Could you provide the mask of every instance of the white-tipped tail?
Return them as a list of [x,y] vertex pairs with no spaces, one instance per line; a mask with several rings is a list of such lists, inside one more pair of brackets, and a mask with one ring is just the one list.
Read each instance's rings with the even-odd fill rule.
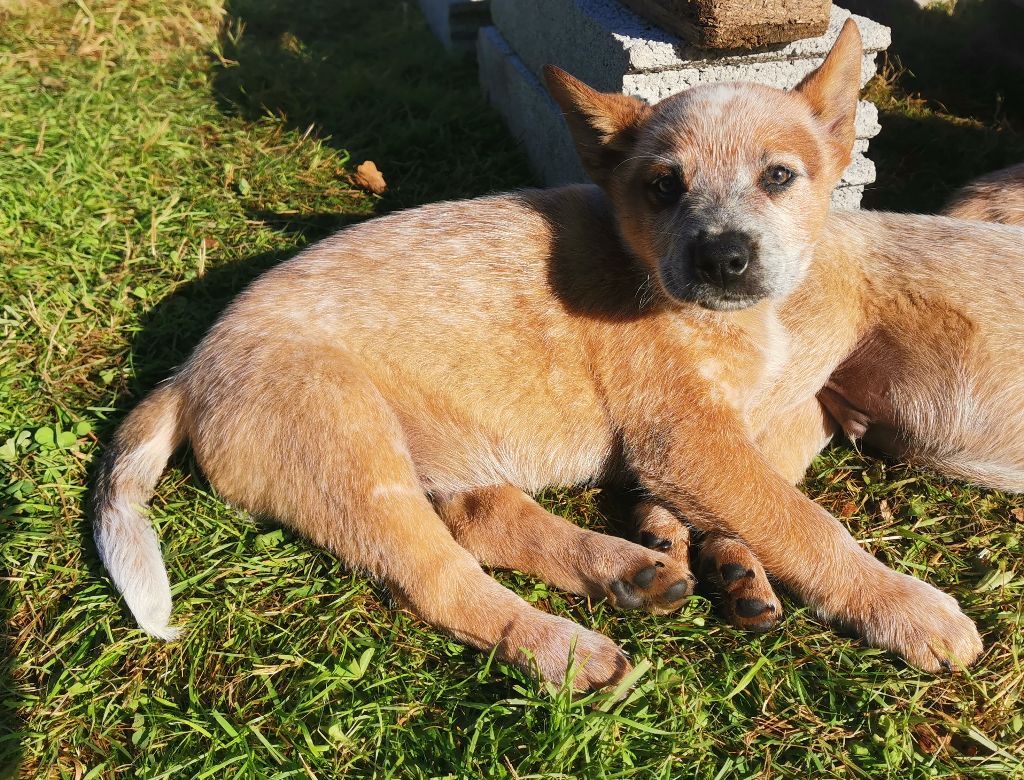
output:
[[182,440],[180,417],[180,392],[172,383],[159,388],[142,402],[128,417],[119,429],[100,466],[94,501],[94,536],[101,559],[140,627],[153,636],[168,641],[177,638],[180,629],[170,627],[171,601],[170,586],[156,534],[146,514],[146,506],[170,456]]

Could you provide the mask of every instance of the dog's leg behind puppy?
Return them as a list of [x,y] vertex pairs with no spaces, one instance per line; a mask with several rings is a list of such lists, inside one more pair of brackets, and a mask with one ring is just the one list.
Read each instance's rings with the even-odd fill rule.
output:
[[355,566],[383,579],[398,600],[424,620],[483,650],[496,648],[499,656],[526,667],[535,662],[543,677],[560,682],[574,650],[579,670],[574,683],[581,688],[598,688],[616,681],[630,669],[626,658],[611,640],[565,619],[536,610],[485,573],[473,556],[454,540],[421,488],[399,419],[373,383],[345,353],[320,346],[289,346],[250,353],[235,364],[231,394],[203,382],[201,371],[190,377],[189,368],[142,403],[120,428],[102,464],[96,495],[96,539],[102,559],[140,624],[154,635],[169,638],[170,593],[155,534],[141,511],[175,446],[188,435],[199,464],[226,498],[254,512],[272,515]]
[[[479,489],[434,501],[438,512],[457,541],[485,565],[523,572],[569,592],[609,601],[615,608],[642,608],[657,614],[674,611],[694,590],[694,579],[689,570],[689,527],[656,501],[643,501],[634,508],[634,526],[638,534],[637,543],[581,528],[547,511],[518,488],[506,485]],[[725,614],[737,627],[757,631],[769,630],[781,616],[781,606],[759,561],[741,540],[712,532],[702,542],[699,558],[703,580],[721,593]]]
[[436,502],[438,511],[457,541],[486,565],[521,571],[569,592],[609,601],[618,608],[643,608],[655,613],[673,612],[693,591],[694,583],[686,558],[679,560],[624,539],[584,529],[546,510],[519,489],[508,484],[470,491]]

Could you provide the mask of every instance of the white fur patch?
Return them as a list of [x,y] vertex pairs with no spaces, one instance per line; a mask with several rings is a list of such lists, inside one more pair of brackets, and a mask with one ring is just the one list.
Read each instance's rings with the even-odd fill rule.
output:
[[152,636],[168,641],[176,640],[181,630],[169,625],[172,603],[169,582],[155,531],[139,508],[120,498],[105,509],[96,528],[96,541],[101,559],[140,627]]

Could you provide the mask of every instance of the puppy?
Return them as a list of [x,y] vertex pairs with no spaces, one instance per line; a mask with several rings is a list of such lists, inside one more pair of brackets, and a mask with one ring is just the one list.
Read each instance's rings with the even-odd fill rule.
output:
[[580,689],[614,684],[630,667],[619,647],[598,633],[534,608],[486,574],[479,564],[515,568],[573,592],[607,597],[613,604],[663,611],[677,607],[692,587],[686,563],[664,552],[577,528],[543,510],[526,494],[546,486],[592,483],[628,474],[660,505],[707,531],[742,538],[770,572],[818,612],[926,670],[973,662],[983,647],[974,625],[953,599],[916,578],[895,572],[864,551],[838,521],[793,486],[835,426],[817,399],[827,385],[832,403],[870,435],[891,433],[900,450],[951,473],[1008,489],[1024,489],[1024,318],[1020,317],[1024,254],[1017,230],[974,222],[861,212],[829,214],[829,196],[851,158],[861,56],[859,33],[849,22],[825,62],[791,93],[746,83],[699,86],[652,107],[626,96],[597,93],[558,69],[547,70],[548,87],[563,108],[593,185],[431,205],[360,224],[319,243],[262,276],[232,303],[183,367],[128,415],[103,458],[95,491],[95,537],[102,559],[142,629],[172,639],[170,593],[158,542],[142,511],[172,451],[186,440],[217,492],[245,510],[274,517],[387,584],[400,604],[461,640],[559,682],[572,662]]

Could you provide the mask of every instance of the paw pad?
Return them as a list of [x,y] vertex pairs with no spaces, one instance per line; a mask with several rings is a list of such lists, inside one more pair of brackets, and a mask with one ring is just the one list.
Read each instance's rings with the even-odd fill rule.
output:
[[755,574],[753,570],[739,564],[733,563],[721,564],[720,573],[724,584],[729,585],[743,578],[753,578]]
[[664,552],[672,547],[673,543],[670,539],[664,538],[658,535],[648,531],[642,531],[639,536],[639,543],[646,548]]

